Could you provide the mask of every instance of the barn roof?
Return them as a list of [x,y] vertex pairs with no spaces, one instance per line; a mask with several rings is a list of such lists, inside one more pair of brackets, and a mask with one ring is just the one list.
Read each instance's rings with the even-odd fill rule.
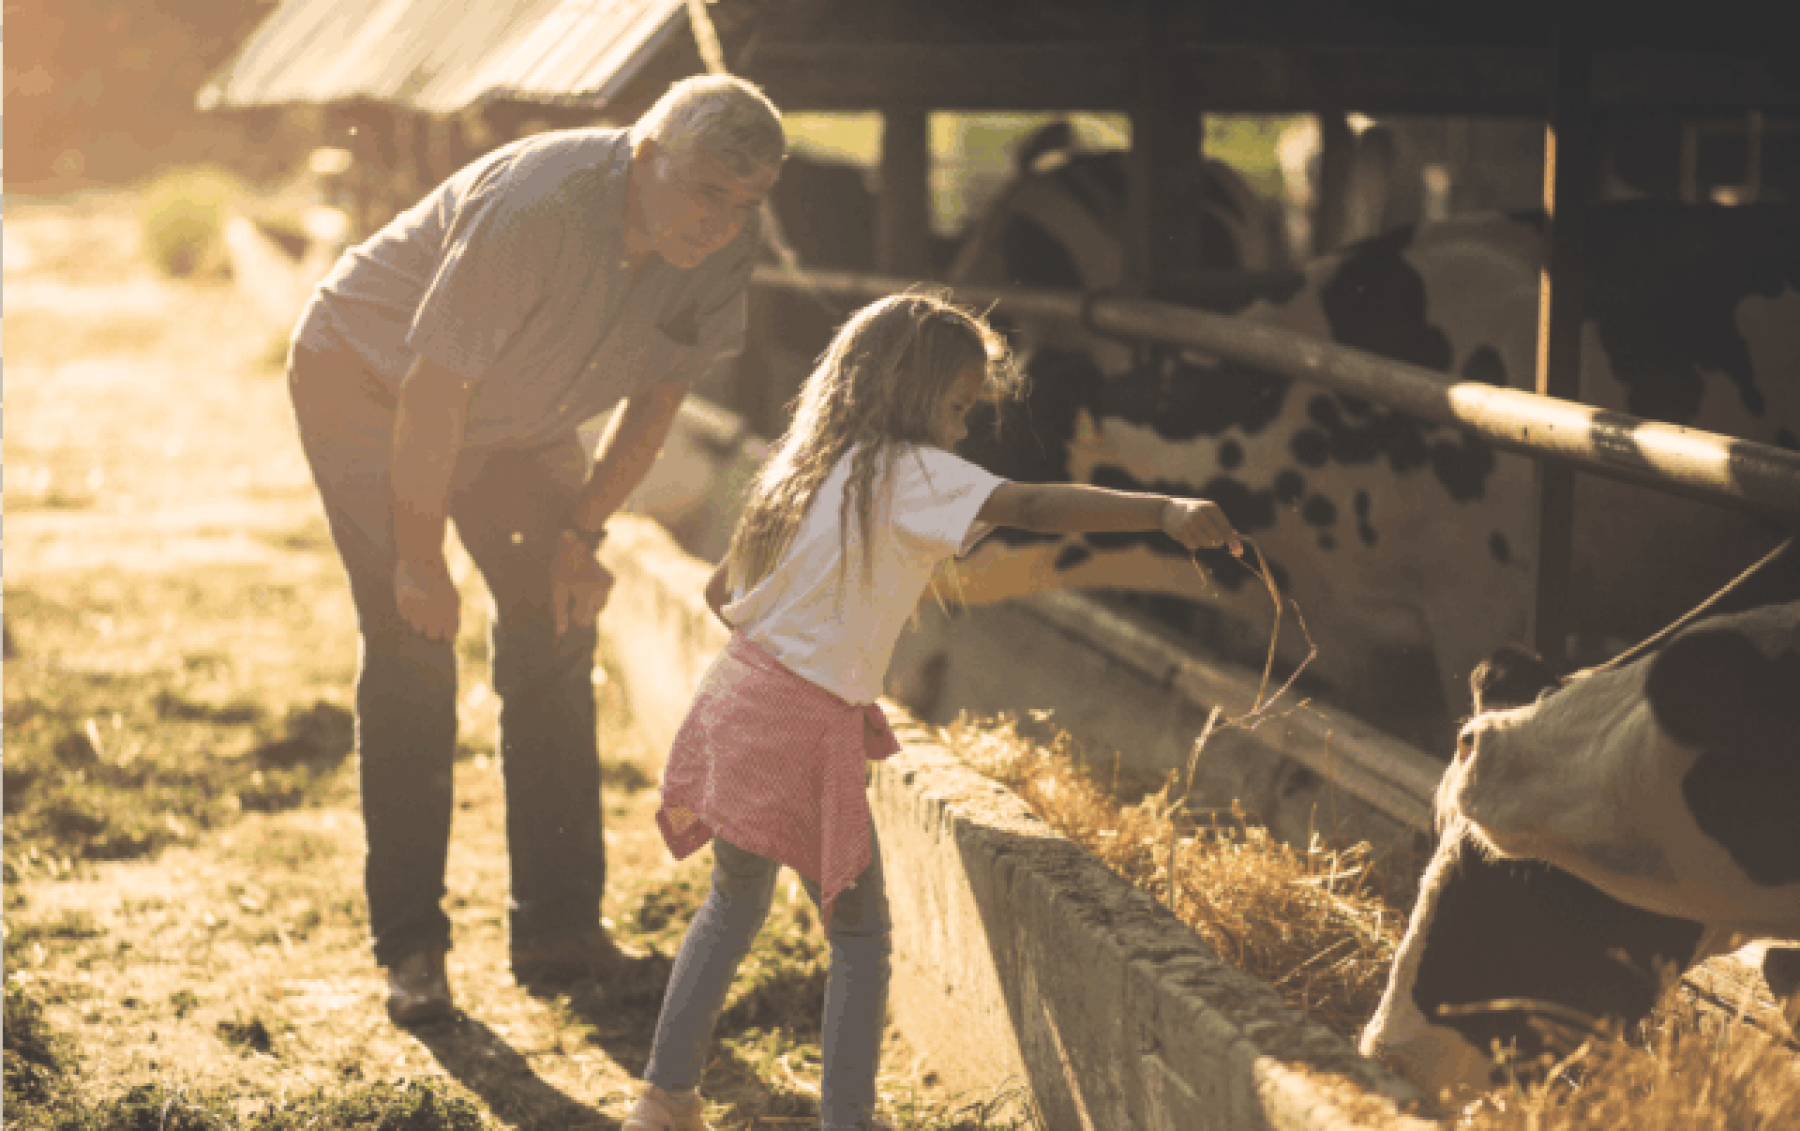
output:
[[604,103],[686,23],[686,0],[284,0],[229,62],[198,94],[202,109],[240,108],[287,103],[328,103],[363,99],[399,103],[424,112],[449,113],[493,98]]

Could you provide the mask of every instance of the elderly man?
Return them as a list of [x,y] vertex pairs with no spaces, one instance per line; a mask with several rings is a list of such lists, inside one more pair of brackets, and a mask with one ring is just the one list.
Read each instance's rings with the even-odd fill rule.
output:
[[[475,161],[342,258],[319,286],[294,332],[288,378],[301,438],[353,593],[363,649],[355,696],[362,797],[368,848],[365,879],[376,962],[388,968],[388,1012],[397,1024],[417,1024],[455,1012],[443,962],[452,934],[441,905],[452,805],[459,600],[443,548],[450,519],[493,596],[492,677],[498,695],[511,873],[511,968],[521,984],[551,984],[615,973],[622,955],[600,924],[604,861],[592,678],[596,619],[613,581],[594,556],[608,520],[645,476],[689,387],[741,348],[758,208],[775,181],[786,148],[779,113],[755,87],[726,76],[681,81],[629,130],[596,128],[550,132],[511,143]],[[618,406],[590,459],[577,440],[577,424]]]

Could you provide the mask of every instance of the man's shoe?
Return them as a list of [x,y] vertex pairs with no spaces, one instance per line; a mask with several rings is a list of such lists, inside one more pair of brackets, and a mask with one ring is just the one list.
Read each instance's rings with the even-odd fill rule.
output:
[[529,986],[559,986],[590,978],[603,984],[611,982],[634,960],[644,956],[622,950],[603,927],[514,945],[511,954],[511,963],[516,982]]
[[391,1020],[398,1026],[407,1027],[449,1020],[456,1012],[445,969],[445,950],[429,949],[411,954],[389,968],[387,1010]]

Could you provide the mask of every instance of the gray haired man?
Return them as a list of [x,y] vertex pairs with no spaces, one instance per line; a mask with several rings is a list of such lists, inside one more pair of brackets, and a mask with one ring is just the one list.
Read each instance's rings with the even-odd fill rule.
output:
[[[511,875],[511,940],[514,977],[526,985],[612,975],[623,956],[599,923],[605,866],[592,682],[596,619],[613,581],[594,556],[607,521],[648,472],[688,388],[741,349],[759,206],[775,181],[786,148],[779,113],[755,87],[726,76],[681,81],[629,130],[594,128],[549,132],[511,143],[473,162],[341,259],[316,290],[293,335],[288,378],[301,438],[350,582],[363,647],[355,697],[362,798],[368,846],[365,877],[376,962],[388,968],[388,1013],[402,1025],[454,1014],[443,962],[452,932],[441,905],[452,808],[459,600],[443,548],[450,520],[493,595],[492,680],[498,694]],[[579,444],[576,425],[618,406],[591,457]]]

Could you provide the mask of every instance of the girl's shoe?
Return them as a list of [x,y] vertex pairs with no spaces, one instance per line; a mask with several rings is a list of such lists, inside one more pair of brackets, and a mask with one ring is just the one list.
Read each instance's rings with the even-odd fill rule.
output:
[[713,1131],[703,1118],[704,1105],[698,1094],[691,1094],[684,1100],[679,1100],[659,1087],[650,1084],[641,1095],[622,1126],[621,1131]]

